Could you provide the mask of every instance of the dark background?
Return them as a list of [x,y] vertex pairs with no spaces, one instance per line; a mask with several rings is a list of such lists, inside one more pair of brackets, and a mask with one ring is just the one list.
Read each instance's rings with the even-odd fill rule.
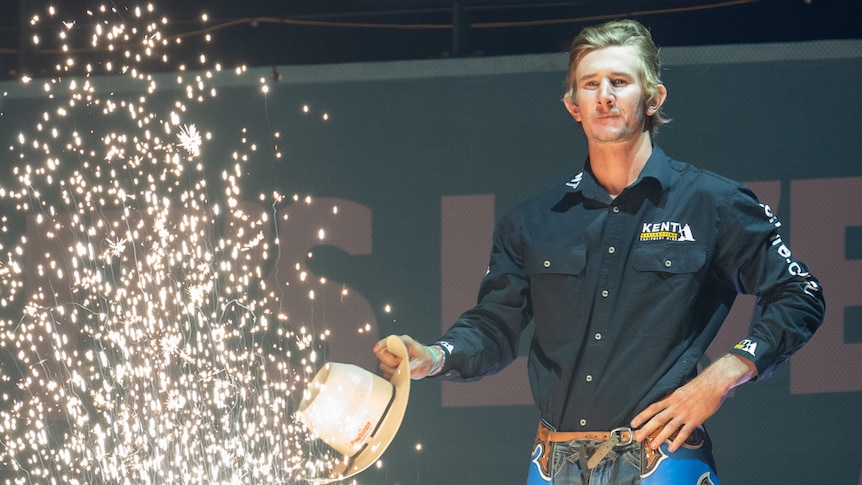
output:
[[[650,27],[659,46],[683,46],[861,38],[862,34],[862,2],[854,0],[636,0],[527,1],[511,0],[293,0],[287,1],[179,0],[155,6],[169,19],[165,34],[181,36],[189,50],[198,49],[203,32],[212,32],[215,40],[206,50],[217,53],[225,64],[245,64],[250,66],[314,64],[564,52],[575,34],[585,25],[614,17],[633,16]],[[46,0],[3,0],[0,10],[0,78],[17,78],[23,73],[38,77],[50,74],[57,57],[50,42],[53,32],[45,32],[39,48],[33,46],[29,24],[34,12],[44,12],[51,3]],[[113,3],[91,0],[65,0],[53,3],[60,18],[81,18],[81,12]],[[173,65],[154,65],[149,70],[171,70]],[[123,1],[112,4],[129,16]],[[200,21],[204,11],[210,17],[206,25]],[[77,28],[88,28],[83,18]]]

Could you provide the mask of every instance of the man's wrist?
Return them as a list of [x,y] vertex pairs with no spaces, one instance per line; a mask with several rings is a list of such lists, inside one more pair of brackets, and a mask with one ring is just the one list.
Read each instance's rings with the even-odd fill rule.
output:
[[706,368],[702,374],[709,374],[709,381],[711,381],[722,388],[725,393],[757,376],[757,372],[754,363],[742,356],[732,353],[728,353]]
[[445,364],[446,357],[446,353],[441,346],[434,344],[428,347],[432,354],[433,360],[433,364],[431,369],[427,375],[427,377],[431,377],[439,374],[442,370]]

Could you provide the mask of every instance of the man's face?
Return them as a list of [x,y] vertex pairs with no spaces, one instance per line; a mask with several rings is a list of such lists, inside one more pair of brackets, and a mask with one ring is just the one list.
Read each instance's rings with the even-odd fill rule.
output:
[[644,90],[638,74],[641,63],[636,56],[634,47],[615,46],[595,50],[585,55],[577,65],[574,78],[574,93],[571,99],[567,98],[566,103],[567,108],[575,119],[580,122],[589,141],[599,143],[612,143],[630,141],[646,135],[644,122],[647,114],[652,114],[656,108],[649,108],[651,112],[645,112],[644,101]]

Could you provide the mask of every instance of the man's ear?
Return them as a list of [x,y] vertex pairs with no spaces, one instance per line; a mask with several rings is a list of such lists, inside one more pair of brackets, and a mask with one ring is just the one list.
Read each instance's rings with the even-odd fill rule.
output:
[[567,110],[570,114],[576,121],[580,123],[582,119],[579,108],[573,101],[573,97],[574,93],[571,90],[564,96],[563,101],[565,106]]
[[656,94],[649,103],[647,109],[647,115],[651,116],[652,115],[658,112],[661,107],[667,98],[667,90],[665,86],[659,83],[656,88]]

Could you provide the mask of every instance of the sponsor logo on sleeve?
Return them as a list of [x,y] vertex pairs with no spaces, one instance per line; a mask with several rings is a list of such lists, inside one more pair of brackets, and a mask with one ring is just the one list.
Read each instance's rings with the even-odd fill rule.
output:
[[435,342],[442,347],[444,347],[448,352],[450,354],[454,351],[454,347],[451,343],[444,341]]
[[[787,270],[790,275],[806,279],[804,290],[806,294],[813,297],[815,294],[820,292],[820,287],[818,283],[810,277],[811,275],[799,262],[795,260],[789,248],[784,242],[779,234],[776,232],[770,240],[770,245],[785,261]],[[760,204],[769,223],[777,229],[781,227],[781,223],[767,204]]]
[[753,356],[757,356],[756,355],[757,342],[755,342],[750,339],[744,339],[738,343],[734,347],[734,349],[743,351]]

